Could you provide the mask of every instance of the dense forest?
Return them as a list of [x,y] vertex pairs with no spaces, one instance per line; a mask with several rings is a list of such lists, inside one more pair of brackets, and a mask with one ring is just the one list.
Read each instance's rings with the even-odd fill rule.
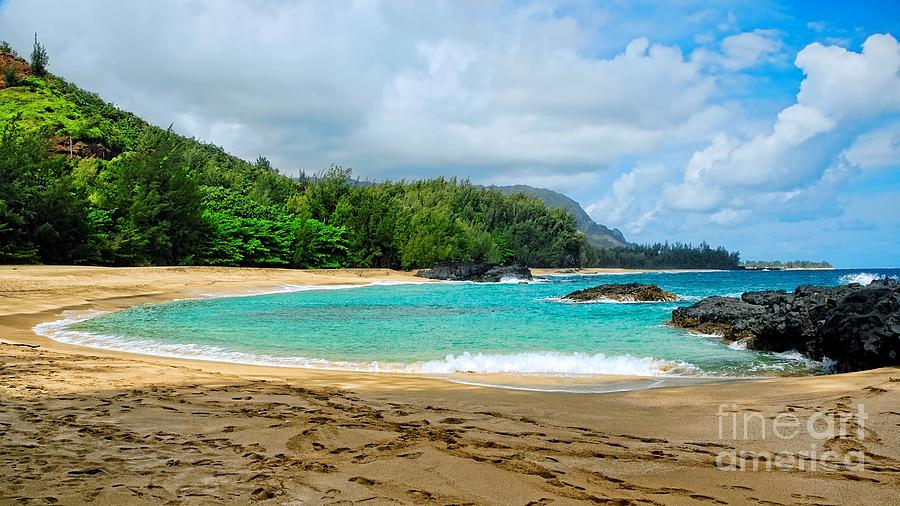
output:
[[36,40],[31,66],[14,57],[8,45],[0,43],[3,84],[0,101],[0,263],[32,263],[124,265],[200,265],[421,268],[452,259],[558,267],[601,266],[652,268],[735,268],[739,255],[704,245],[662,244],[601,250],[588,244],[569,211],[547,208],[541,201],[523,194],[508,195],[453,179],[354,184],[350,170],[336,165],[314,176],[292,179],[281,175],[263,156],[251,163],[227,154],[221,149],[154,126],[47,72],[47,54]]

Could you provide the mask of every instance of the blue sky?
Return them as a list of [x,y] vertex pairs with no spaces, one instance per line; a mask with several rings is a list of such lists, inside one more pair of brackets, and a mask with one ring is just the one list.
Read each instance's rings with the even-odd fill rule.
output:
[[540,1],[398,2],[213,1],[155,2],[83,1],[62,10],[43,0],[0,0],[0,35],[26,54],[36,30],[51,54],[50,70],[151,121],[215,143],[247,159],[266,154],[283,172],[316,171],[336,162],[353,168],[360,177],[373,179],[460,176],[482,184],[529,184],[560,190],[578,200],[598,222],[621,228],[631,241],[705,241],[740,250],[745,259],[827,259],[843,267],[900,265],[900,28],[900,2],[740,2]]

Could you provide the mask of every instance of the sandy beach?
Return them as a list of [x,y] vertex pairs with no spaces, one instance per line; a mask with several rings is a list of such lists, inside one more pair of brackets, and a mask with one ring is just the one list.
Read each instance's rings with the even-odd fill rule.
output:
[[[286,284],[319,285],[421,280],[408,273],[385,270],[295,270],[181,267],[125,268],[28,266],[2,266],[0,278],[0,504],[187,504],[260,502],[274,504],[570,504],[575,503],[722,504],[899,504],[900,496],[900,367],[838,375],[723,382],[600,394],[548,393],[484,387],[423,376],[277,368],[162,358],[64,345],[32,333],[35,324],[60,319],[64,311],[113,310],[136,304],[215,294],[245,294],[272,290]],[[778,469],[736,458],[743,452],[784,456]],[[788,438],[777,437],[776,422],[793,416],[800,427]],[[843,430],[827,432],[811,421],[848,420]],[[645,378],[611,378],[615,381],[641,381]],[[740,461],[731,471],[719,468]]]

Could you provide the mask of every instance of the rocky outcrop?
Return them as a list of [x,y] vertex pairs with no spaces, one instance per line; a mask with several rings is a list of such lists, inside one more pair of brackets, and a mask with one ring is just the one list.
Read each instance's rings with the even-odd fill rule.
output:
[[110,160],[113,156],[112,150],[100,143],[90,143],[74,140],[68,137],[59,136],[55,136],[50,138],[51,145],[50,150],[52,154],[71,156],[83,158],[89,158],[93,157],[106,160]]
[[662,289],[658,286],[653,284],[625,283],[627,284],[606,284],[570,293],[563,297],[565,299],[580,302],[603,301],[642,302],[677,301],[677,295]]
[[489,282],[495,282],[515,280],[526,281],[533,279],[532,273],[527,267],[519,265],[501,266],[494,267],[486,272],[476,281]]
[[[4,67],[11,66],[15,68],[15,76],[17,83],[32,75],[31,68],[25,60],[19,57],[6,53],[0,53],[0,69],[3,69]],[[0,73],[0,89],[7,87],[8,85],[3,77],[2,71]]]
[[876,280],[866,286],[856,284],[834,287],[800,286],[792,293],[781,291],[747,292],[740,299],[725,297],[709,297],[691,306],[673,310],[672,325],[700,332],[720,335],[727,341],[742,341],[750,349],[778,352],[796,350],[816,360],[827,358],[834,361],[834,369],[843,372],[900,364],[900,282],[893,280]]
[[532,275],[529,269],[523,266],[499,266],[495,264],[470,262],[450,262],[438,265],[433,268],[417,271],[415,275],[422,278],[442,280],[461,281],[496,282],[508,279],[532,280]]

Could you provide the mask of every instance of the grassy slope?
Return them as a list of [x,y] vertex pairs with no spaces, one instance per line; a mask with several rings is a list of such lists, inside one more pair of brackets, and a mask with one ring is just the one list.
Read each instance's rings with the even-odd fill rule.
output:
[[[39,131],[48,137],[71,138],[73,142],[98,143],[108,148],[113,156],[134,149],[141,135],[148,128],[159,129],[131,113],[120,109],[106,102],[95,94],[83,90],[54,75],[48,75],[43,78],[27,77],[20,86],[0,89],[0,125],[5,125],[19,114],[19,127],[26,131]],[[250,163],[227,153],[220,147],[191,139],[186,139],[194,149],[200,150],[222,167],[250,171]]]

